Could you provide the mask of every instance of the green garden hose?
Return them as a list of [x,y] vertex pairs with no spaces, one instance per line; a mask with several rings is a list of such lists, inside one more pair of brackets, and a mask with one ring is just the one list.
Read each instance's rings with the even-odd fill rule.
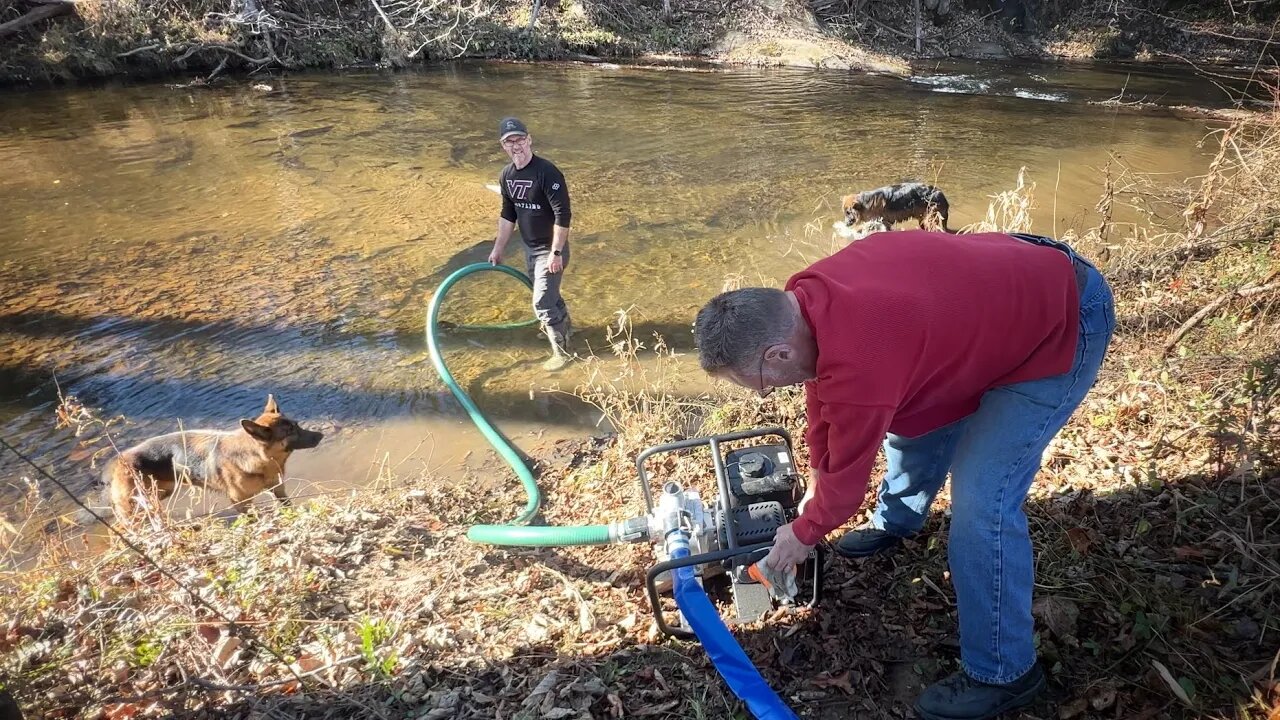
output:
[[610,525],[596,525],[572,527],[541,526],[483,525],[475,525],[468,529],[467,538],[473,542],[496,545],[540,547],[607,544],[618,541],[612,532]]
[[[452,286],[466,276],[483,271],[502,272],[519,280],[532,290],[532,283],[527,275],[509,266],[484,263],[475,263],[460,268],[447,277],[434,293],[429,306],[426,324],[426,341],[433,366],[441,379],[483,435],[521,480],[528,497],[524,510],[508,525],[478,525],[470,527],[467,537],[473,542],[498,545],[544,546],[585,545],[603,544],[621,541],[622,525],[618,523],[574,527],[526,526],[537,516],[540,506],[540,493],[533,475],[516,450],[497,430],[466,392],[461,388],[445,364],[439,341],[439,313],[444,298]],[[475,329],[495,329],[521,327],[532,323],[536,320],[485,326],[454,326]]]

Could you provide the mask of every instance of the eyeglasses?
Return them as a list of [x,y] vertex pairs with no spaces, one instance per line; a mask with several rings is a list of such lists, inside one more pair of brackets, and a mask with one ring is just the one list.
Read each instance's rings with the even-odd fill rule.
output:
[[508,147],[514,147],[525,143],[529,140],[527,135],[520,135],[501,140],[501,145]]
[[757,391],[760,397],[764,398],[771,394],[773,387],[766,387],[763,377],[763,364],[767,353],[761,353],[760,362],[758,368],[758,382]]

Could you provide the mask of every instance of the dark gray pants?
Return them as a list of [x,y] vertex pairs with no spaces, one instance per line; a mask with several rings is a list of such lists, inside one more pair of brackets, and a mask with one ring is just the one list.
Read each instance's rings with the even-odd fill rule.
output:
[[526,246],[526,264],[527,272],[533,284],[533,307],[536,315],[543,327],[557,344],[563,347],[570,327],[570,318],[568,310],[560,292],[562,278],[569,265],[570,259],[570,251],[567,245],[562,252],[563,267],[561,272],[553,274],[548,272],[548,265],[552,257],[550,248],[531,249]]

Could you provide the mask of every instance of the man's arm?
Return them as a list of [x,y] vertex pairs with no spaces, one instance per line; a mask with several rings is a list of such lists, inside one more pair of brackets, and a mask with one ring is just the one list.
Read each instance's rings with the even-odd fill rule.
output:
[[822,456],[811,462],[816,476],[811,497],[793,527],[796,538],[806,545],[814,545],[828,533],[852,517],[860,508],[865,498],[871,470],[877,453],[893,416],[894,410],[888,407],[869,407],[826,402],[822,407],[822,417],[828,424],[827,437],[831,440]]
[[822,417],[823,402],[816,382],[806,381],[804,385],[806,404],[806,418],[808,426],[804,437],[809,450],[809,468],[817,468],[820,460],[826,455],[829,430],[829,423]]
[[502,203],[494,247],[489,256],[489,261],[494,265],[501,263],[505,249],[514,231],[517,217],[513,200],[507,192],[504,172],[499,179],[499,184]]
[[820,477],[820,473],[817,468],[809,468],[809,476],[806,490],[798,505],[798,511],[802,514],[810,501],[811,501],[816,493],[816,488]]
[[804,384],[806,404],[806,413],[807,427],[805,438],[809,453],[809,482],[804,496],[799,507],[801,513],[814,496],[820,476],[818,465],[827,452],[827,438],[829,426],[827,422],[822,416],[822,402],[816,382],[809,381]]
[[494,265],[500,264],[502,260],[506,247],[516,227],[514,222],[504,217],[500,217],[498,221],[498,227],[495,239],[494,247],[489,256],[489,261]]
[[555,217],[553,232],[552,247],[553,254],[549,262],[548,269],[550,273],[560,272],[563,268],[563,259],[558,253],[563,251],[567,244],[570,236],[571,212],[570,198],[567,182],[561,172],[552,165],[543,181],[543,186],[547,201]]

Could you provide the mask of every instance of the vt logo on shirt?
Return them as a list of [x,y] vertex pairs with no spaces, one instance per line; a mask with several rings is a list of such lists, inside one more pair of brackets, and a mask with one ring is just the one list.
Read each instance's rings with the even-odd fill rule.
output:
[[534,183],[534,180],[506,180],[508,192],[513,199],[518,200],[525,200]]

